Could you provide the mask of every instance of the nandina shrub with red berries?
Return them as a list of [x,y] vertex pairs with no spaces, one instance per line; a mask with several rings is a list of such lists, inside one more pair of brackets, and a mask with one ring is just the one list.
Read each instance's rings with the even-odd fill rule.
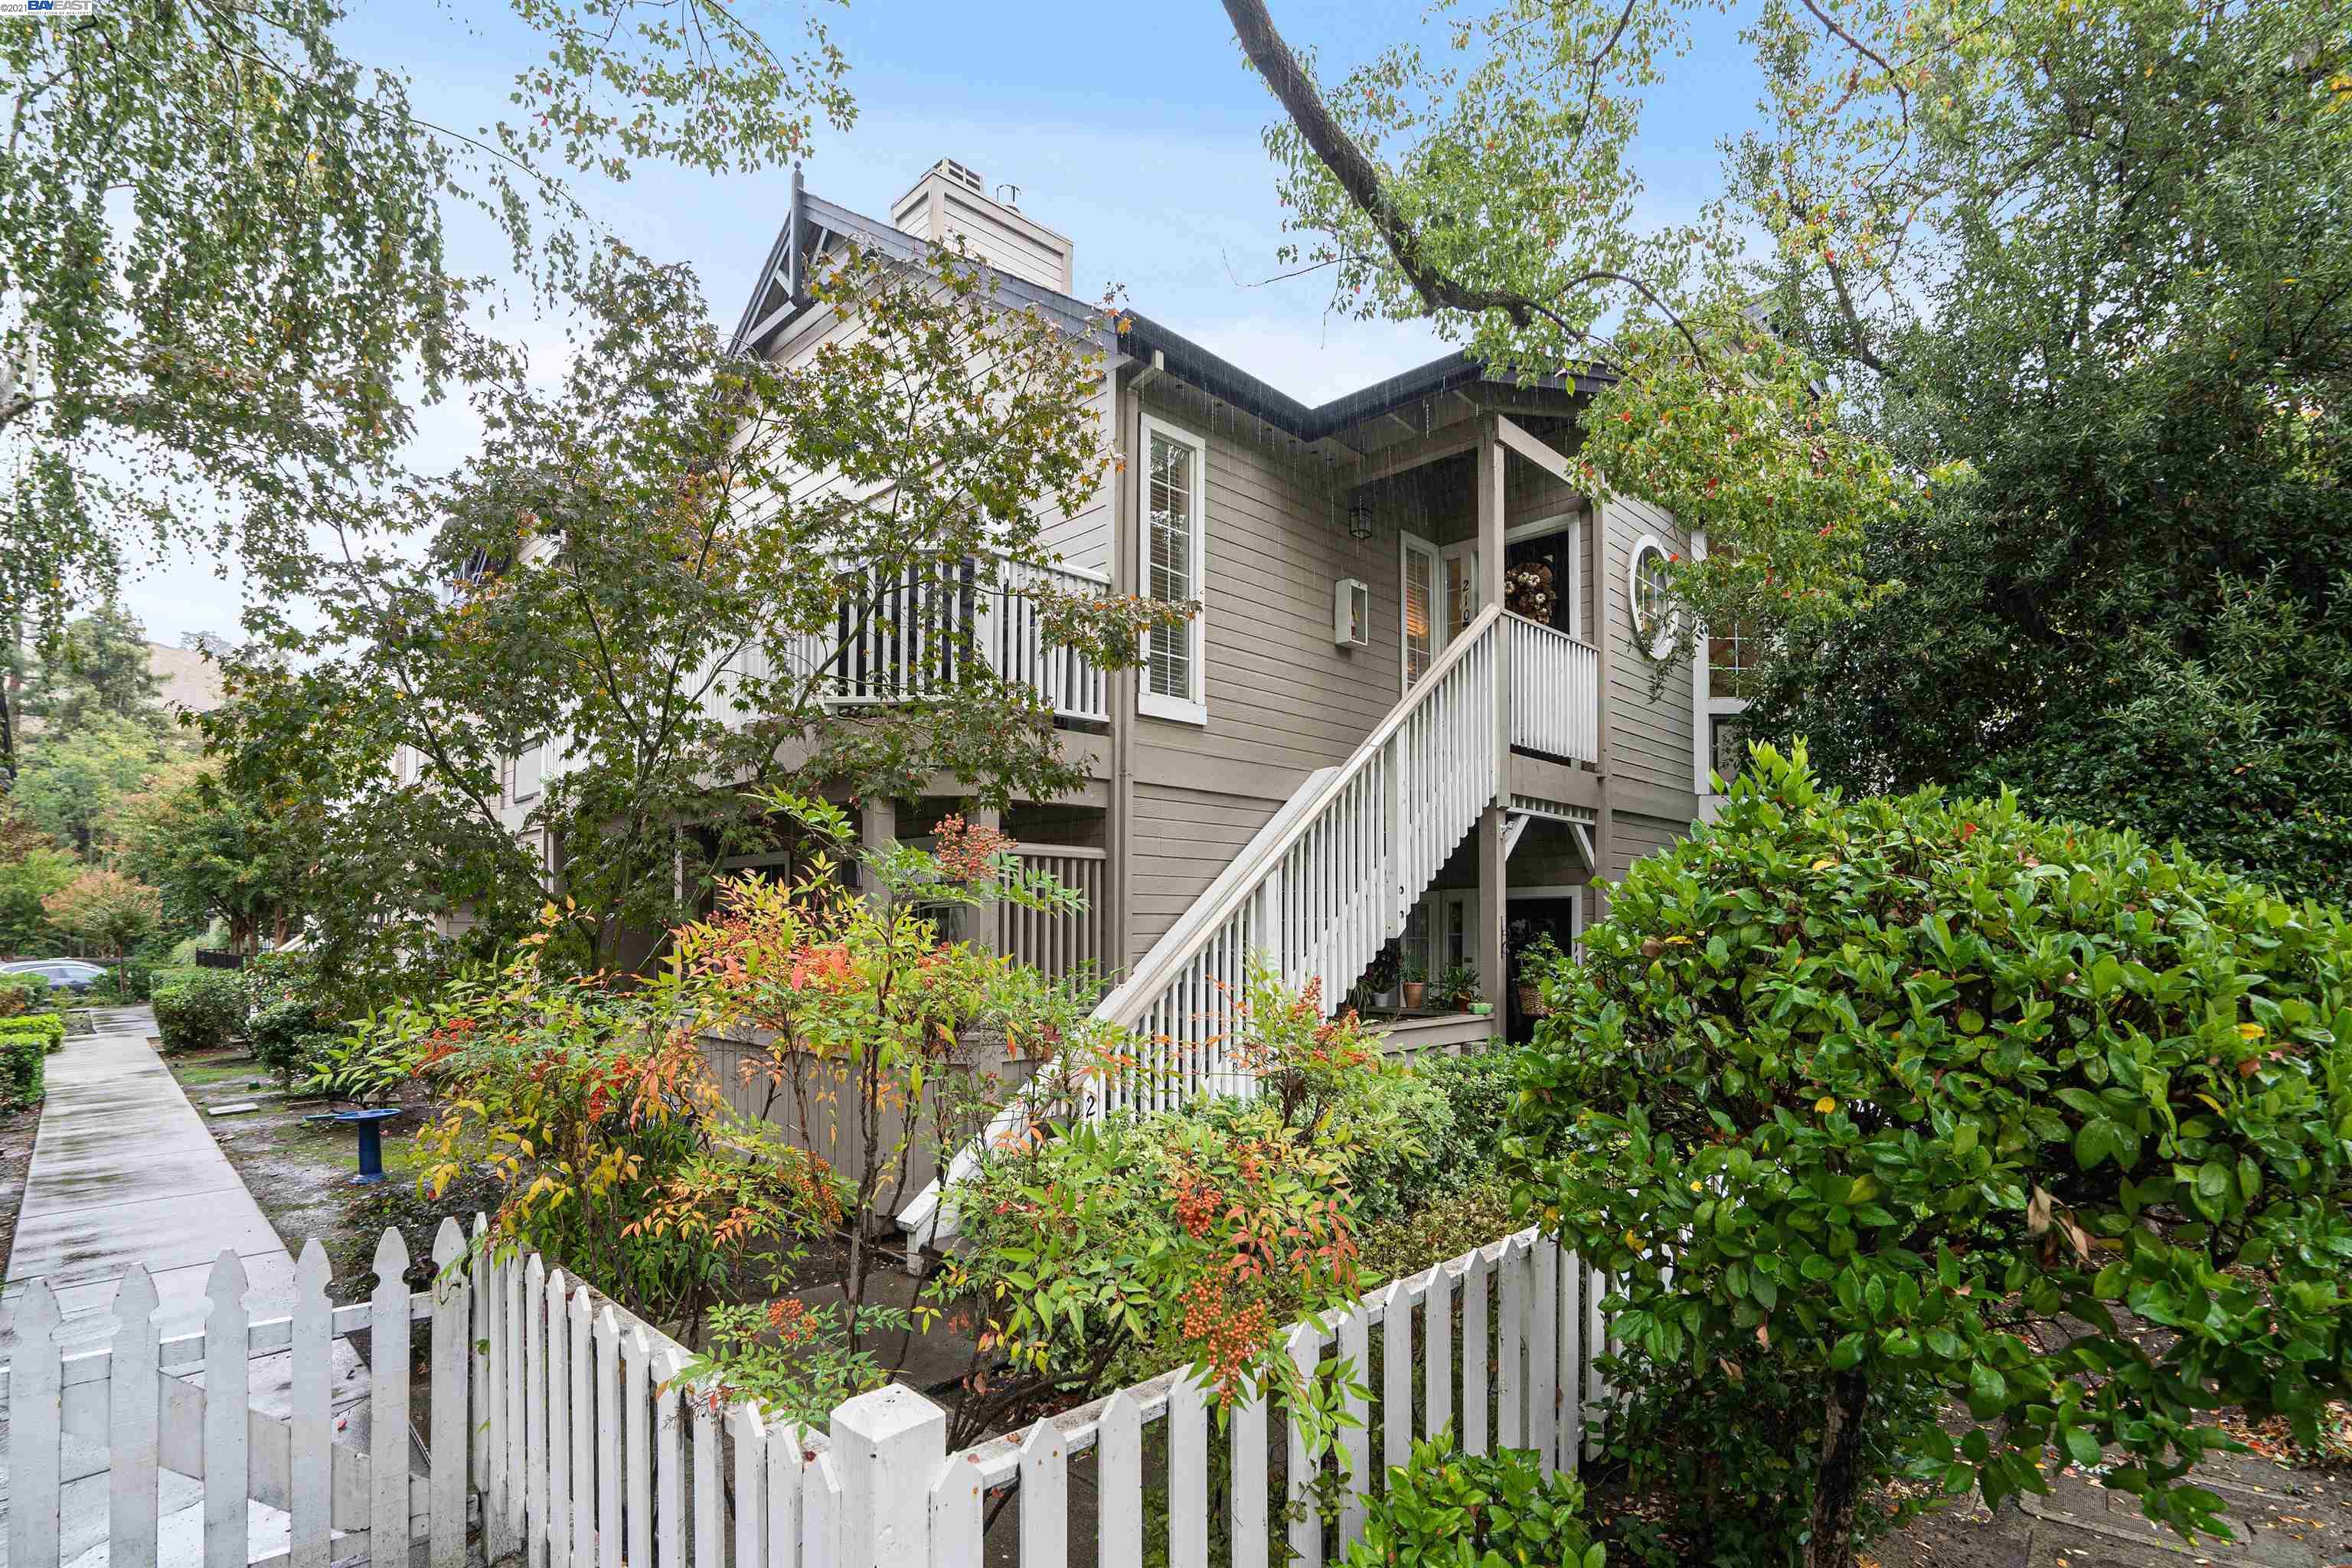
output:
[[811,1241],[835,1227],[844,1210],[841,1184],[829,1169],[727,1106],[680,1008],[674,977],[625,990],[601,976],[554,978],[541,973],[539,944],[492,979],[456,984],[433,1006],[399,1009],[378,1019],[374,1032],[435,1086],[441,1113],[416,1134],[425,1185],[436,1195],[465,1169],[487,1167],[500,1189],[490,1232],[494,1244],[534,1251],[605,1290],[631,1310],[694,1341],[704,1311],[720,1289],[782,1283]]
[[1258,1093],[1173,1112],[1054,1128],[1046,1138],[992,1153],[959,1198],[960,1245],[933,1282],[934,1297],[978,1337],[992,1365],[961,1402],[958,1438],[969,1439],[1055,1405],[1088,1398],[1189,1363],[1226,1400],[1272,1387],[1312,1422],[1328,1417],[1333,1388],[1300,1386],[1278,1341],[1291,1322],[1357,1298],[1360,1232],[1400,1184],[1396,1171],[1418,1163],[1424,1133],[1448,1116],[1444,1094],[1382,1054],[1351,1013],[1325,1020],[1315,994],[1293,994],[1262,969],[1246,984],[1234,1056],[1257,1073]]

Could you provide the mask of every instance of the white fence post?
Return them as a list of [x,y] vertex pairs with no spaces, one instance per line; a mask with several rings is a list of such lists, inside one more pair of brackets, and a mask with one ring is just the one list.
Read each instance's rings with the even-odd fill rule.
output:
[[911,1389],[893,1384],[856,1397],[833,1410],[830,1426],[831,1451],[841,1489],[839,1543],[841,1568],[929,1568],[929,1508],[918,1502],[929,1497],[945,1456],[946,1414],[941,1408]]
[[243,1302],[248,1282],[236,1251],[225,1247],[212,1268],[207,1293],[212,1306],[205,1321],[205,1370],[203,1444],[205,1483],[203,1511],[205,1568],[245,1568],[248,1537],[248,1428],[249,1381],[247,1321]]
[[47,1279],[37,1279],[18,1300],[12,1316],[13,1338],[9,1417],[9,1563],[19,1568],[54,1568],[60,1559],[60,1508],[61,1356],[54,1336],[62,1317]]
[[[291,1481],[289,1521],[290,1568],[326,1568],[332,1556],[332,1309],[327,1291],[331,1271],[323,1246],[314,1237],[305,1245],[298,1267],[291,1342],[292,1414],[289,1435]],[[461,1518],[457,1539],[462,1552],[464,1533]],[[134,1564],[148,1560],[132,1554],[127,1561]]]
[[436,1235],[432,1255],[435,1265],[431,1336],[430,1568],[463,1568],[466,1552],[469,1347],[465,1343],[472,1312],[467,1276],[459,1265],[467,1250],[463,1234],[455,1218],[444,1218]]
[[[409,1415],[410,1292],[405,1279],[408,1254],[396,1228],[386,1227],[373,1258],[377,1285],[373,1297],[370,1327],[371,1370],[370,1402],[372,1496],[370,1514],[370,1560],[374,1568],[407,1568],[411,1556],[409,1485]],[[239,1535],[243,1534],[243,1500],[239,1500]]]
[[[152,1317],[158,1305],[158,1294],[144,1266],[135,1264],[118,1288],[114,1307],[117,1329],[110,1373],[110,1493],[109,1561],[126,1567],[155,1562],[158,1538],[159,1345]],[[297,1484],[294,1544],[297,1568],[312,1568],[302,1557],[301,1489]],[[299,1342],[295,1361],[296,1413],[302,1415],[303,1373]],[[306,1279],[314,1261],[313,1250],[305,1249],[302,1272]],[[303,1458],[298,1448],[295,1459],[299,1484]],[[324,1271],[323,1254],[314,1257],[320,1274]],[[315,1568],[324,1568],[325,1555],[320,1552]]]

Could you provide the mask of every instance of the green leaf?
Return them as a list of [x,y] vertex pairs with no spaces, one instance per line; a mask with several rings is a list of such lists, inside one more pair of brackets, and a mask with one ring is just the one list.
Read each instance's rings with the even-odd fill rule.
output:
[[2007,1408],[2009,1391],[2005,1379],[1997,1368],[1980,1361],[1972,1365],[1969,1372],[1967,1402],[1971,1414],[1979,1421],[1990,1420],[2001,1415]]
[[2063,1437],[2067,1451],[2075,1463],[2087,1467],[2096,1466],[2100,1461],[2103,1450],[2096,1437],[2081,1427],[2070,1425],[2063,1427]]

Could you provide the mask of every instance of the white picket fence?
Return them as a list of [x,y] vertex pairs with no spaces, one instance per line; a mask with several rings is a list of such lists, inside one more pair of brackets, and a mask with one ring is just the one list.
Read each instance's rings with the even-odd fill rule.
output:
[[[119,1284],[113,1306],[117,1328],[110,1346],[68,1355],[56,1343],[60,1310],[47,1281],[37,1282],[12,1303],[13,1362],[0,1375],[8,1420],[8,1562],[11,1568],[48,1568],[60,1562],[66,1483],[64,1455],[102,1450],[110,1568],[143,1568],[157,1562],[161,1470],[202,1480],[205,1568],[239,1568],[248,1561],[248,1499],[288,1514],[288,1568],[320,1568],[364,1554],[375,1565],[408,1564],[414,1541],[429,1542],[431,1568],[459,1568],[465,1560],[467,1528],[467,1363],[472,1327],[466,1279],[457,1275],[430,1293],[412,1294],[404,1278],[409,1260],[397,1231],[386,1230],[375,1256],[376,1289],[368,1304],[331,1307],[325,1252],[314,1239],[299,1258],[292,1315],[251,1321],[244,1305],[247,1279],[235,1252],[224,1251],[208,1278],[209,1310],[202,1333],[163,1339],[154,1321],[157,1289],[144,1268],[134,1268]],[[365,1449],[334,1443],[331,1342],[363,1330],[371,1342],[371,1442]],[[423,1475],[412,1469],[409,1386],[414,1322],[429,1323],[432,1464]],[[291,1412],[281,1420],[250,1407],[249,1371],[253,1357],[290,1351]],[[463,1257],[466,1243],[454,1221],[445,1223],[434,1253],[437,1264]]]
[[[551,1568],[982,1568],[988,1523],[1016,1540],[1020,1568],[1141,1568],[1147,1528],[1166,1532],[1170,1568],[1209,1568],[1220,1523],[1232,1568],[1336,1562],[1360,1533],[1367,1503],[1414,1439],[1453,1426],[1465,1449],[1531,1448],[1548,1468],[1575,1468],[1610,1393],[1592,1362],[1606,1345],[1601,1279],[1530,1229],[1385,1288],[1347,1312],[1292,1329],[1286,1347],[1301,1369],[1344,1360],[1363,1386],[1334,1446],[1316,1462],[1284,1409],[1262,1398],[1235,1405],[1222,1426],[1190,1373],[1174,1373],[950,1456],[945,1410],[895,1384],[838,1406],[824,1434],[681,1386],[682,1347],[538,1258],[471,1258],[453,1221],[434,1249],[443,1270],[431,1292],[410,1295],[397,1233],[385,1233],[370,1304],[331,1308],[322,1251],[306,1247],[293,1316],[247,1323],[235,1257],[216,1264],[205,1333],[159,1342],[149,1321],[154,1289],[142,1272],[124,1280],[113,1347],[61,1358],[51,1342],[56,1302],[39,1287],[17,1308],[16,1363],[8,1370],[10,1568],[58,1564],[60,1437],[69,1434],[107,1447],[110,1568],[154,1564],[158,1467],[203,1479],[205,1568],[237,1568],[247,1561],[248,1498],[289,1512],[289,1568],[321,1568],[362,1556],[384,1568],[424,1543],[431,1568],[458,1568],[469,1556]],[[330,1339],[364,1328],[371,1337],[373,1419],[367,1451],[335,1445],[327,1396]],[[294,1351],[294,1414],[282,1422],[246,1408],[247,1357]],[[430,1322],[429,1460],[412,1468],[409,1373],[413,1322]],[[1339,1481],[1336,1531],[1310,1507],[1284,1521],[1319,1472]]]

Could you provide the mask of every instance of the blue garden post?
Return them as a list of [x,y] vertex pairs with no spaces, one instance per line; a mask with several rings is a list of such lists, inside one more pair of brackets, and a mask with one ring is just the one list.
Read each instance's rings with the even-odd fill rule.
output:
[[392,1117],[400,1114],[401,1107],[366,1108],[347,1111],[324,1113],[306,1118],[309,1121],[351,1123],[357,1128],[359,1171],[346,1184],[369,1185],[381,1184],[388,1178],[382,1163],[381,1123]]

